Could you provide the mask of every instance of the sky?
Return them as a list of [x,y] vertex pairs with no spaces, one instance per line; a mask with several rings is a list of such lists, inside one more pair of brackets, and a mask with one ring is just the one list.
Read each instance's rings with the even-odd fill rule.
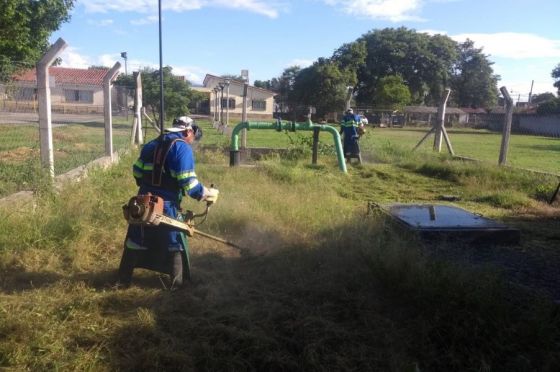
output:
[[[221,75],[227,74],[238,75],[248,69],[251,82],[279,77],[286,68],[296,65],[305,68],[321,57],[331,57],[334,51],[345,43],[352,42],[368,32],[376,29],[406,27],[421,32],[445,34],[460,43],[471,38],[493,64],[494,72],[502,77],[497,87],[505,86],[514,100],[526,101],[533,85],[532,93],[556,92],[550,72],[560,63],[560,29],[557,23],[560,5],[558,0],[281,0],[161,0],[162,14],[162,60],[164,66],[171,66],[175,75],[184,75],[192,84],[201,84],[206,74]],[[126,69],[128,73],[146,67],[159,68],[159,31],[158,0],[77,0],[71,15],[71,20],[51,35],[51,43],[62,37],[68,45],[62,54],[62,66],[83,68],[93,65],[112,66],[118,61],[125,67],[121,52],[127,52]]]

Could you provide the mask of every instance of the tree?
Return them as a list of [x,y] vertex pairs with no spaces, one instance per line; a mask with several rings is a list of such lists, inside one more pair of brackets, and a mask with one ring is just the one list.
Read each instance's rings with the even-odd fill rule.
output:
[[390,75],[392,76],[387,76],[380,79],[376,88],[375,102],[380,106],[386,108],[390,108],[393,110],[400,110],[411,101],[411,96],[410,91],[400,76],[396,75]]
[[272,90],[272,86],[273,84],[272,80],[262,80],[264,81],[259,80],[255,80],[253,85],[258,88]]
[[331,60],[337,64],[340,69],[351,73],[353,76],[352,86],[358,83],[357,75],[359,70],[364,67],[367,54],[366,45],[365,41],[358,41],[345,44],[334,52]]
[[313,65],[300,71],[295,80],[293,91],[293,96],[299,105],[315,106],[317,116],[321,117],[330,112],[344,109],[346,102],[347,87],[352,81],[355,76],[350,69],[340,69],[338,64],[329,59],[320,58]]
[[280,110],[283,112],[286,108],[294,108],[297,104],[297,97],[295,97],[293,92],[295,81],[297,76],[302,69],[298,66],[292,66],[285,69],[282,74],[277,80],[278,81],[277,86],[274,90],[278,92],[276,99],[280,106]]
[[475,48],[473,41],[468,39],[463,43],[459,44],[459,58],[456,64],[452,84],[452,88],[454,92],[453,100],[459,107],[470,107],[477,108],[482,107],[487,108],[495,105],[498,96],[497,83],[500,77],[493,73],[492,67],[493,63],[488,60],[487,56],[482,53],[482,48]]
[[412,101],[418,103],[433,103],[438,101],[452,71],[452,67],[456,60],[456,42],[444,35],[431,36],[425,33],[418,33],[414,30],[403,27],[395,29],[391,28],[375,30],[363,35],[358,41],[363,41],[366,46],[367,55],[365,59],[365,64],[358,72],[359,86],[357,100],[360,104],[371,105],[374,101],[379,80],[385,76],[394,75],[400,75],[410,91]]
[[244,80],[242,76],[241,75],[229,74],[225,74],[220,76],[222,77],[220,78],[232,80],[237,80],[242,81]]
[[[196,93],[190,89],[190,84],[185,79],[172,75],[172,67],[168,66],[163,68],[165,117],[167,119],[184,115],[189,113],[188,106],[192,99],[196,99]],[[143,105],[154,117],[159,123],[160,105],[160,75],[159,70],[155,70],[151,68],[145,68],[141,70],[142,88],[142,95]],[[114,85],[124,86],[133,89],[135,88],[133,75],[119,75]]]
[[556,114],[560,113],[560,98],[554,98],[552,99],[544,102],[540,104],[537,108],[537,113],[546,115],[547,114]]
[[0,82],[8,81],[16,72],[33,67],[49,48],[48,37],[55,31],[59,29],[60,25],[70,20],[70,11],[73,7],[75,0],[3,0],[0,15]]
[[546,93],[536,94],[531,97],[531,103],[534,104],[538,105],[545,102],[555,99],[556,97],[553,93],[549,92],[544,92]]
[[551,74],[552,78],[555,79],[555,83],[552,85],[558,89],[558,95],[560,95],[560,64],[558,64],[553,70]]

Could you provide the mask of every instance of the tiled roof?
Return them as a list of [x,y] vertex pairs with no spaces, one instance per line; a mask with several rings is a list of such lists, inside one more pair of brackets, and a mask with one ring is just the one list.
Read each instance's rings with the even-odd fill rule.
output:
[[[212,79],[216,79],[222,81],[224,81],[226,78],[221,77],[210,74],[206,74],[206,75],[203,81],[203,86],[207,87],[211,89],[214,87],[209,87],[209,80]],[[277,94],[276,92],[262,88],[257,87],[249,85],[251,89],[257,90],[273,95],[273,96]],[[242,86],[244,85],[244,81],[229,78],[230,82],[233,84],[241,85]]]
[[[109,69],[100,69],[96,68],[86,69],[69,68],[61,67],[49,67],[49,75],[54,77],[56,84],[75,84],[79,85],[102,86],[104,76],[105,76]],[[16,81],[36,82],[36,70],[34,68],[20,74],[15,77]]]
[[[422,113],[426,114],[433,113],[437,113],[438,109],[438,107],[426,106],[406,106],[403,110],[407,113]],[[466,113],[461,109],[452,107],[446,107],[446,114],[462,114]]]

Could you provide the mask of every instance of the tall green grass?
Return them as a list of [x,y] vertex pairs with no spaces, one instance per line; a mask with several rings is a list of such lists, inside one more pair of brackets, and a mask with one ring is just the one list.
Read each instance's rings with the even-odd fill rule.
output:
[[[560,320],[557,305],[508,284],[496,269],[469,267],[434,257],[421,241],[398,230],[380,214],[367,214],[366,201],[434,201],[438,195],[452,191],[470,195],[475,178],[480,191],[490,193],[496,184],[505,182],[536,209],[543,208],[531,195],[531,181],[518,174],[476,172],[472,165],[443,158],[410,163],[411,159],[390,147],[374,156],[395,162],[350,166],[348,175],[340,173],[333,158],[322,158],[323,166],[310,167],[308,157],[271,157],[251,167],[230,168],[223,150],[197,150],[197,174],[204,184],[214,183],[222,193],[200,230],[229,239],[243,247],[242,251],[199,237],[190,238],[193,281],[187,288],[174,292],[165,291],[158,274],[137,269],[130,289],[118,290],[113,287],[126,227],[120,207],[137,191],[130,173],[135,153],[122,157],[121,162],[107,171],[94,171],[80,184],[68,184],[60,194],[48,193],[25,207],[2,206],[0,225],[0,367],[10,370],[282,370],[554,371],[560,363]],[[494,206],[492,201],[469,198],[466,202],[477,211],[492,211],[505,217],[514,214],[519,204]],[[184,209],[203,209],[195,200],[184,200]],[[451,243],[442,243],[441,250],[462,249]]]

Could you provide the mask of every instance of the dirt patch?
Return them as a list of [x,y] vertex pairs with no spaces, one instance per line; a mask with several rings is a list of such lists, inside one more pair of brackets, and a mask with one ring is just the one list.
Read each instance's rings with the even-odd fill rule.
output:
[[4,163],[11,164],[17,164],[22,163],[31,158],[37,158],[39,155],[39,150],[28,147],[19,147],[12,150],[0,152],[0,161]]

